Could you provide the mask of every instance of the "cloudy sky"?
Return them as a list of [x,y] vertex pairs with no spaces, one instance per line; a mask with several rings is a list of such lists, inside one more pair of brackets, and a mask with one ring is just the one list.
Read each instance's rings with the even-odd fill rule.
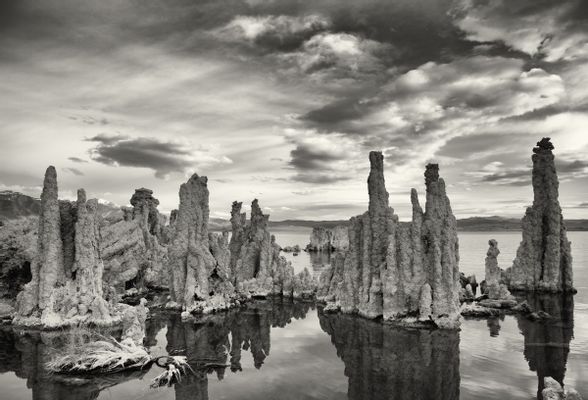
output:
[[414,186],[422,193],[424,164],[439,161],[457,217],[477,215],[521,216],[530,200],[530,150],[542,136],[550,136],[555,143],[562,205],[567,218],[588,217],[588,3],[583,1],[541,0],[393,0],[208,0],[100,0],[3,0],[0,4],[0,188],[38,195],[45,167],[56,165],[62,198],[72,197],[78,187],[84,187],[90,196],[125,205],[136,187],[153,188],[164,212],[177,207],[179,185],[195,172],[209,177],[211,216],[226,217],[233,199],[249,203],[256,196],[275,221],[288,218],[326,219],[347,218],[367,208],[368,150],[382,150],[386,157],[386,177],[392,205],[404,220],[409,218],[409,190]]

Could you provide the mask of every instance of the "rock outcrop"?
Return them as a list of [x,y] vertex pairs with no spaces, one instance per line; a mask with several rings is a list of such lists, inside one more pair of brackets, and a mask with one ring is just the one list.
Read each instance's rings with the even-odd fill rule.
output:
[[17,298],[17,314],[13,322],[18,325],[39,325],[50,328],[80,323],[90,323],[98,325],[108,325],[115,322],[111,305],[105,300],[102,285],[103,265],[100,252],[100,229],[97,199],[87,200],[83,189],[79,189],[77,203],[59,202],[58,197],[57,177],[54,167],[49,167],[46,171],[41,202],[36,257],[31,267],[32,278]]
[[121,304],[119,305],[122,322],[122,333],[121,340],[130,339],[138,346],[143,346],[146,333],[146,321],[149,314],[149,310],[146,306],[147,301],[143,298],[142,298],[137,306],[132,306],[125,304]]
[[566,291],[574,291],[573,284],[571,246],[568,240],[565,226],[558,198],[558,190],[559,184],[552,151],[554,147],[548,138],[543,138],[533,150],[532,160],[533,164],[532,179],[534,198],[532,206],[527,209],[522,221],[522,232],[523,238],[512,266],[507,271],[507,278],[509,289],[514,290],[557,292]]
[[241,212],[242,203],[234,202],[231,211],[232,235],[229,246],[231,255],[230,260],[232,274],[232,280],[236,285],[238,292],[247,296],[260,297],[266,297],[270,295],[282,295],[287,297],[304,298],[313,297],[316,289],[316,281],[306,268],[298,274],[295,274],[293,266],[280,254],[281,248],[275,241],[275,236],[271,235],[268,228],[269,215],[264,215],[260,207],[257,198],[252,202],[250,222],[246,221],[246,214]]
[[146,232],[154,236],[160,237],[161,233],[160,215],[157,209],[159,202],[156,198],[153,197],[153,191],[146,188],[135,189],[135,192],[129,201],[133,207],[132,212],[132,219],[139,220],[139,223]]
[[497,241],[492,239],[488,241],[489,247],[485,261],[485,292],[482,294],[486,294],[490,300],[514,300],[514,298],[509,291],[507,287],[503,282],[502,277],[503,273],[502,269],[498,266],[498,262],[497,258],[500,253]]
[[459,260],[456,224],[446,192],[444,181],[439,178],[438,165],[430,164],[426,167],[425,178],[427,192],[426,211],[422,210],[415,190],[410,191],[413,211],[411,224],[401,224],[388,203],[388,194],[385,188],[383,168],[383,155],[379,152],[370,152],[371,171],[368,179],[369,209],[362,215],[351,218],[349,228],[349,249],[340,257],[335,259],[332,266],[324,271],[319,289],[321,299],[328,301],[327,310],[339,309],[345,313],[358,313],[364,317],[375,318],[382,316],[386,321],[396,321],[405,324],[433,323],[439,327],[452,328],[459,326],[459,277],[458,264]]
[[220,265],[227,261],[224,254],[220,264],[211,252],[210,240],[208,231],[209,209],[209,194],[206,177],[194,174],[187,182],[181,185],[179,193],[180,202],[175,225],[174,235],[168,248],[170,268],[170,293],[172,302],[168,306],[180,308],[189,312],[209,312],[215,310],[228,308],[234,304],[234,288],[226,274],[226,265]]
[[333,228],[327,228],[319,226],[317,227],[313,227],[310,237],[309,243],[306,247],[306,251],[333,251],[346,250],[349,245],[348,230],[346,226],[336,226]]
[[36,240],[37,230],[39,223],[37,217],[31,216],[5,221],[3,225],[0,229],[0,297],[12,301],[23,288],[25,284],[31,280],[31,265],[36,254]]
[[125,219],[106,226],[102,229],[101,251],[105,266],[105,282],[110,286],[114,286],[119,293],[129,289],[136,289],[142,292],[148,288],[168,287],[167,249],[161,244],[161,240],[165,240],[162,218],[157,209],[159,201],[153,197],[153,192],[147,188],[136,189],[130,201],[134,208],[123,208]]
[[571,388],[564,389],[557,381],[550,377],[546,377],[544,381],[545,388],[542,390],[541,395],[543,400],[582,400],[582,397],[575,389]]

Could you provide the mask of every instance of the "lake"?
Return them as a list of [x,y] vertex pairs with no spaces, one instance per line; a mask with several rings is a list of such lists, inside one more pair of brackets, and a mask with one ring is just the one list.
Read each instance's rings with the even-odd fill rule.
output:
[[[549,312],[554,318],[546,322],[532,322],[517,316],[507,316],[490,320],[463,320],[460,332],[399,329],[353,316],[325,314],[311,303],[285,301],[278,299],[253,302],[242,309],[204,317],[194,322],[182,323],[177,315],[155,312],[148,322],[147,344],[153,354],[185,354],[196,372],[172,388],[149,389],[149,381],[162,371],[155,366],[150,370],[92,378],[72,378],[47,374],[42,367],[49,357],[56,333],[15,333],[8,329],[0,330],[0,399],[118,399],[122,400],[149,399],[309,399],[435,399],[535,399],[544,376],[551,376],[575,388],[588,399],[588,232],[570,232],[574,262],[574,279],[578,294],[574,296],[536,296],[528,299],[532,304]],[[480,282],[484,275],[484,262],[488,239],[497,239],[500,250],[499,263],[505,269],[512,261],[522,234],[518,232],[460,232],[460,269],[468,275],[474,273]],[[286,255],[298,272],[307,266],[317,276],[329,257],[304,253]],[[282,246],[299,244],[303,247],[308,242],[309,228],[273,228],[278,241]]]

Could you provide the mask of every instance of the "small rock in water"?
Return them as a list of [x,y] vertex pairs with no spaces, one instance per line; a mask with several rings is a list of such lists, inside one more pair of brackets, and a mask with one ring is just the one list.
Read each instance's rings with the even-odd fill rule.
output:
[[498,309],[494,308],[483,307],[475,305],[464,305],[460,311],[462,316],[469,317],[476,317],[483,318],[492,317],[496,317],[500,315],[500,311]]

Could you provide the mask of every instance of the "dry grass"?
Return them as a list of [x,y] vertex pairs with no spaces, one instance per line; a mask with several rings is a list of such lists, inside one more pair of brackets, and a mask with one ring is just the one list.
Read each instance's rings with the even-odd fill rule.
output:
[[153,379],[150,385],[153,388],[164,386],[170,386],[181,381],[182,377],[189,371],[193,372],[185,356],[166,356],[152,357],[142,346],[138,346],[128,338],[120,342],[113,338],[93,331],[80,329],[71,331],[67,338],[65,346],[59,350],[55,350],[55,357],[45,365],[48,370],[55,373],[76,374],[103,374],[148,368],[155,364],[165,370]]
[[65,355],[58,355],[46,364],[47,369],[52,372],[71,373],[111,373],[131,369],[139,369],[144,367],[152,361],[151,357],[144,348],[135,344],[130,340],[125,340],[120,342],[113,338],[104,336],[99,334],[94,334],[100,339],[88,343],[80,342],[71,345]]

